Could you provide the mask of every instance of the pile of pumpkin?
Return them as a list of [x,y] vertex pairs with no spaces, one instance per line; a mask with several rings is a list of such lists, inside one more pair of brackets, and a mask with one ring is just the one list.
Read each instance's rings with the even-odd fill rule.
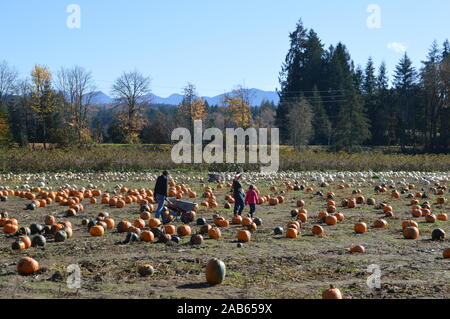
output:
[[[52,238],[56,242],[63,242],[67,239],[73,236],[72,224],[68,221],[56,222],[55,216],[49,215],[44,218],[44,225],[38,224],[32,224],[28,227],[20,227],[16,218],[9,218],[9,216],[6,212],[1,214],[0,223],[0,227],[3,227],[3,232],[12,237],[17,237],[17,240],[13,242],[11,246],[13,250],[20,250],[27,249],[31,247],[45,247],[48,238]],[[29,236],[34,236],[31,240]]]

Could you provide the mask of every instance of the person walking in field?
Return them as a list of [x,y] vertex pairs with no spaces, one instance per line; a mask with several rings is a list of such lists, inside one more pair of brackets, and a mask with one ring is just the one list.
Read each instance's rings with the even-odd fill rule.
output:
[[157,200],[158,204],[157,210],[155,212],[155,217],[157,218],[161,218],[162,214],[164,211],[164,205],[168,195],[168,182],[169,172],[165,170],[162,174],[162,175],[157,178],[154,190],[155,199]]
[[235,177],[233,181],[232,188],[233,196],[235,200],[234,213],[234,215],[241,215],[243,210],[245,206],[244,197],[244,193],[242,185],[239,181],[242,175],[242,174],[238,172]]
[[250,211],[248,215],[249,217],[253,218],[253,214],[255,213],[256,209],[256,205],[258,202],[258,193],[254,186],[255,185],[250,185],[249,189],[246,194],[245,200],[245,204],[250,206]]

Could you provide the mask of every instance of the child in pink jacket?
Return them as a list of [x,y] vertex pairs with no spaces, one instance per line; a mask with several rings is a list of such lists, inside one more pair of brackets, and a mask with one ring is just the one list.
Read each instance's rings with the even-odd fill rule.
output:
[[253,185],[250,185],[249,189],[246,194],[245,201],[246,206],[248,204],[250,207],[249,217],[253,218],[253,214],[255,213],[256,209],[256,205],[258,202],[258,193]]

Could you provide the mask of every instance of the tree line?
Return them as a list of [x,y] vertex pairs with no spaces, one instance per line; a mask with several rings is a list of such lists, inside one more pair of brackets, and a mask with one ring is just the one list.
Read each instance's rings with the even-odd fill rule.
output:
[[180,105],[155,105],[149,98],[151,90],[151,82],[149,77],[136,70],[122,73],[111,86],[111,94],[114,98],[114,104],[100,106],[92,104],[96,89],[91,72],[79,66],[61,69],[54,73],[45,66],[35,65],[28,78],[20,79],[16,70],[5,61],[0,62],[0,144],[25,146],[31,144],[82,145],[96,143],[124,143],[128,144],[147,143],[156,144],[171,143],[171,131],[177,127],[192,128],[194,120],[202,120],[204,128],[251,127],[279,128],[281,143],[292,145],[299,150],[308,145],[325,145],[331,150],[357,151],[363,146],[400,146],[403,151],[448,152],[450,147],[450,122],[449,93],[450,71],[450,44],[447,39],[442,46],[434,41],[420,69],[416,69],[406,52],[396,66],[390,79],[384,61],[377,68],[373,59],[369,58],[365,66],[355,66],[345,45],[341,43],[326,48],[314,30],[305,28],[300,19],[290,37],[290,48],[282,65],[279,77],[280,88],[278,105],[265,100],[259,107],[252,106],[251,91],[240,84],[217,105],[210,105],[198,95],[194,84],[188,82],[183,91],[183,99]]
[[205,127],[218,127],[224,129],[228,127],[270,127],[274,125],[276,105],[272,102],[265,101],[258,107],[252,107],[250,90],[238,85],[230,94],[225,95],[220,105],[210,105],[198,95],[194,84],[188,83],[183,90],[183,99],[179,106],[153,104],[150,97],[150,78],[136,70],[124,73],[115,80],[111,88],[111,93],[114,98],[114,103],[100,106],[92,104],[96,89],[91,72],[79,66],[64,68],[53,74],[48,67],[37,65],[31,70],[29,79],[20,79],[16,70],[4,61],[0,63],[0,144],[21,146],[42,144],[45,149],[49,144],[62,146],[73,145],[86,145],[96,143],[122,143],[127,144],[150,143],[171,143],[171,131],[177,127],[193,128],[194,121],[202,119]]
[[282,67],[279,78],[280,86],[280,103],[277,109],[276,122],[280,130],[281,138],[284,143],[290,143],[299,148],[309,144],[320,145],[327,145],[336,150],[356,150],[362,146],[400,146],[403,151],[449,152],[450,146],[450,112],[449,95],[450,73],[450,44],[447,39],[441,47],[434,41],[421,68],[417,71],[406,52],[395,67],[391,86],[386,65],[383,61],[377,71],[373,59],[369,58],[365,67],[355,66],[345,45],[341,43],[325,48],[318,35],[313,29],[306,29],[300,19],[295,30],[290,35],[290,48]]

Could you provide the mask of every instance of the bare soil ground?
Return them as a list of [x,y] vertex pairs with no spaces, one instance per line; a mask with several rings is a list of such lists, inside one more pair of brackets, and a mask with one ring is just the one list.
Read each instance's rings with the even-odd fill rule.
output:
[[[450,298],[450,260],[442,257],[443,248],[450,248],[449,240],[431,242],[431,231],[439,227],[450,233],[449,222],[426,223],[423,218],[416,218],[422,234],[418,240],[404,240],[402,233],[401,221],[411,218],[408,193],[402,194],[400,199],[392,199],[389,193],[374,193],[374,187],[380,181],[372,181],[340,190],[337,182],[321,188],[317,182],[306,182],[315,189],[313,193],[302,191],[286,191],[284,203],[278,206],[258,205],[256,215],[264,221],[252,235],[252,240],[241,248],[237,247],[236,234],[243,226],[232,226],[221,229],[223,238],[216,240],[206,239],[201,246],[191,246],[187,237],[181,243],[169,246],[164,244],[139,242],[127,245],[120,245],[126,234],[109,231],[102,238],[92,237],[81,223],[82,218],[95,219],[100,212],[107,211],[117,222],[123,219],[133,222],[139,215],[139,205],[132,204],[120,209],[99,204],[91,205],[85,200],[85,211],[76,217],[64,217],[65,208],[54,204],[34,211],[24,210],[28,200],[10,196],[6,202],[0,202],[0,212],[8,211],[11,217],[17,218],[21,226],[28,226],[33,223],[42,223],[45,215],[56,214],[58,221],[70,220],[74,228],[74,237],[62,243],[56,243],[49,239],[45,249],[33,248],[17,252],[10,248],[15,238],[0,233],[0,298],[230,298],[321,298],[322,291],[332,284],[341,290],[345,298]],[[353,189],[361,189],[365,197],[374,197],[378,203],[385,201],[394,208],[395,217],[386,219],[390,226],[386,229],[376,229],[371,226],[375,220],[385,216],[380,209],[364,204],[352,209],[340,207],[342,198],[351,198]],[[278,226],[285,228],[292,219],[290,213],[299,199],[305,200],[310,219],[304,224],[301,236],[296,239],[288,239],[283,235],[274,235],[273,229]],[[316,191],[336,193],[337,209],[345,215],[345,220],[334,226],[326,226],[317,219],[317,213],[326,209],[326,196],[315,195]],[[224,260],[228,273],[223,284],[214,286],[206,284],[203,270],[208,260],[214,257]],[[18,275],[15,264],[23,255],[35,258],[43,268],[37,275],[25,277]],[[81,290],[67,288],[67,266],[77,264],[81,269]],[[434,185],[421,185],[415,181],[417,189],[409,192],[413,194],[423,188],[430,198],[419,201],[429,200],[434,214],[447,211],[448,205],[436,205],[436,196],[427,190]],[[381,268],[381,289],[369,289],[366,282],[371,273],[367,268],[374,263]],[[269,189],[272,183],[284,191],[284,177],[272,182],[256,182],[262,194],[273,194]],[[140,277],[136,267],[143,263],[152,264],[156,272],[150,277]],[[120,183],[130,188],[153,188],[153,184],[125,180]],[[354,232],[353,227],[357,221],[365,221],[369,227],[368,233],[359,235]],[[312,236],[311,226],[320,223],[327,234],[323,237]],[[228,188],[214,191],[219,204],[223,208]],[[196,217],[204,217],[211,223],[214,210],[201,208]],[[366,248],[366,254],[350,254],[346,249],[358,244]],[[200,195],[204,186],[216,186],[192,181],[188,184]],[[232,211],[220,208],[218,212],[229,220],[232,216]],[[106,181],[104,191],[113,190],[115,183]],[[79,180],[76,185],[85,186],[91,181]],[[18,181],[8,181],[9,186],[20,185]],[[199,228],[194,221],[191,225],[195,233]],[[60,184],[49,182],[56,189]]]

